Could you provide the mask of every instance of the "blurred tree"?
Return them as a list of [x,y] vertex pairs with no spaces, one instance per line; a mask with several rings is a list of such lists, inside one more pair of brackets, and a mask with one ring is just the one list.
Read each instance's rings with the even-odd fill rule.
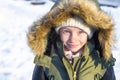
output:
[[120,6],[120,0],[98,0],[98,2],[99,2],[101,6],[107,6],[112,7],[116,7]]
[[56,2],[58,0],[52,0],[50,1]]
[[26,1],[30,1],[31,4],[36,5],[42,5],[46,3],[46,0],[24,0]]
[[42,5],[46,3],[45,0],[32,0],[31,4],[36,5]]

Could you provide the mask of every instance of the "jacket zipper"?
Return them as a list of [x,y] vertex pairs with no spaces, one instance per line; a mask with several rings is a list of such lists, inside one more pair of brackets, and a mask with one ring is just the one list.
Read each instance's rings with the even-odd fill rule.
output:
[[[79,80],[77,79],[77,75],[81,67],[83,61],[84,62],[85,61],[85,57],[84,56],[82,58],[78,60],[74,68],[73,80]],[[79,65],[77,66],[77,65]],[[80,60],[81,60],[81,61]],[[80,61],[80,62],[79,61]]]

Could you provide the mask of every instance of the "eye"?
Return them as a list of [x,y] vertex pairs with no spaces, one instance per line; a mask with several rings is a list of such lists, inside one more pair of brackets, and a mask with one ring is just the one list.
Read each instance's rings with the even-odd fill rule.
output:
[[63,33],[70,33],[70,31],[68,30],[63,30]]
[[63,29],[65,30],[62,30],[62,33],[66,34],[64,33],[70,33],[70,31],[66,29]]
[[65,29],[61,31],[63,32],[62,33],[65,35],[70,35],[71,32],[69,30]]
[[81,30],[80,32],[79,30],[79,34],[85,33],[85,32]]
[[82,36],[83,35],[87,33],[82,30],[78,32],[78,35]]

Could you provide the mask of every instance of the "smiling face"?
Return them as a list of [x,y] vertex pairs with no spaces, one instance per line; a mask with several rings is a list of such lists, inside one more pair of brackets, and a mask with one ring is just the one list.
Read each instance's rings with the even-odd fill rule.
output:
[[86,44],[88,36],[87,33],[80,29],[76,27],[64,27],[60,29],[60,38],[67,50],[68,50],[74,53],[78,52],[82,47]]

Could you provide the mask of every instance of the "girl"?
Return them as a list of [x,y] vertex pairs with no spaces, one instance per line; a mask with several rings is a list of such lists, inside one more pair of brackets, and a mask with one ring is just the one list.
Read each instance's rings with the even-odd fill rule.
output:
[[112,56],[111,51],[113,43],[113,33],[114,29],[113,20],[105,13],[101,10],[96,0],[58,0],[50,11],[41,19],[36,22],[31,28],[28,37],[29,41],[29,45],[33,51],[36,55],[34,62],[36,64],[33,72],[33,76],[32,80],[115,80],[115,77],[113,67],[115,60]]

